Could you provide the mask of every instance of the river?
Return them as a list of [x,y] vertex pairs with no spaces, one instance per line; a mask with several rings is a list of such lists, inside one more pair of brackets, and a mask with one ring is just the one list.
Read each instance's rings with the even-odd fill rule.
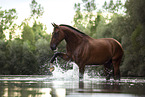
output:
[[73,69],[72,70],[64,71],[58,66],[60,66],[59,64],[55,65],[55,68],[51,76],[49,75],[1,75],[0,78],[0,97],[145,97],[145,78],[123,78],[122,77],[120,81],[114,81],[112,78],[110,81],[106,81],[105,78],[102,77],[98,75],[99,76],[88,76],[88,72],[85,72],[83,80],[79,81],[78,72],[78,68],[76,64],[72,63],[73,67]]
[[77,79],[70,80],[66,79],[52,79],[52,77],[51,76],[41,75],[16,75],[14,76],[10,75],[6,75],[4,76],[0,76],[0,97],[145,97],[145,79],[143,78],[122,78],[121,81],[117,81],[117,82],[112,79],[110,81],[106,82],[105,78],[97,78],[99,77],[94,78],[90,78],[82,81],[78,81]]

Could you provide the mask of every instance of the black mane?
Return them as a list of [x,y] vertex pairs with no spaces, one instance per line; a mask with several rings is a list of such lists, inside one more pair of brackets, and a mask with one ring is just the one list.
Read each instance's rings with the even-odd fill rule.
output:
[[62,24],[58,25],[61,26],[65,26],[70,28],[74,30],[83,35],[88,36],[86,34],[73,27],[68,25]]

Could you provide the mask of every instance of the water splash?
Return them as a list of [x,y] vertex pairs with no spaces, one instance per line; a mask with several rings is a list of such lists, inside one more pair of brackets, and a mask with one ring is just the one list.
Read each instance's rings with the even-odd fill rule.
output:
[[73,69],[72,69],[65,71],[61,68],[59,63],[56,62],[56,64],[54,66],[55,69],[54,70],[52,73],[53,77],[52,75],[52,79],[62,80],[60,79],[67,80],[75,80],[76,78],[76,81],[79,77],[78,78],[79,73],[78,66],[74,63],[72,62],[68,64],[73,66]]
[[[79,78],[79,67],[77,66],[78,65],[73,62],[71,62],[67,63],[68,66],[69,65],[73,66],[73,68],[69,70],[66,71],[61,68],[60,66],[61,64],[59,64],[57,58],[56,59],[54,66],[55,69],[54,70],[52,73],[53,77],[52,75],[52,79],[61,80],[78,80]],[[89,77],[86,71],[84,74],[84,79],[86,79],[84,80],[89,79],[90,75]],[[62,64],[65,66],[66,64]]]

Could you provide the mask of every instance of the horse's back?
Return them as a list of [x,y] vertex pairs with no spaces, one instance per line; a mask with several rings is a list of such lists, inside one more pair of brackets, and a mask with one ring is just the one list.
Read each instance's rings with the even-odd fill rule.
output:
[[85,46],[89,48],[87,50],[89,51],[86,51],[86,55],[90,55],[86,58],[84,59],[87,59],[87,64],[94,64],[94,63],[98,64],[102,64],[114,58],[114,59],[117,58],[122,57],[123,51],[120,43],[116,40],[112,38],[102,38],[98,39],[93,39],[87,40],[89,41],[84,43],[88,46]]

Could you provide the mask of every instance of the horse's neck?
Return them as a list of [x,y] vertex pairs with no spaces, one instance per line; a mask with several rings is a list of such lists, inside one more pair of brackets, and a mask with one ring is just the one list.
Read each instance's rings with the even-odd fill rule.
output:
[[65,40],[67,44],[67,48],[70,49],[74,50],[78,45],[81,45],[79,44],[83,41],[83,37],[80,33],[73,31],[65,31]]

